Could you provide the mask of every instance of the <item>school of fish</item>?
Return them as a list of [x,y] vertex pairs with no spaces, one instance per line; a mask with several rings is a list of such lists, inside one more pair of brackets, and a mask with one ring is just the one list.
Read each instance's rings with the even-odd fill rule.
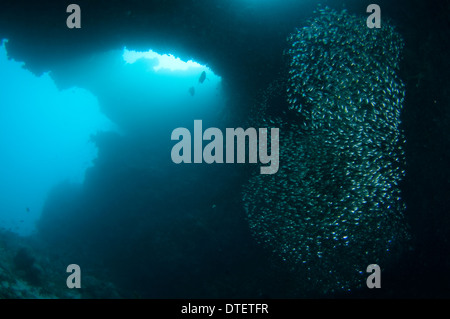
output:
[[[399,184],[405,173],[404,136],[399,122],[405,93],[404,85],[397,75],[401,53],[404,43],[401,37],[385,19],[380,29],[369,29],[366,24],[366,17],[350,15],[347,11],[337,12],[328,8],[320,8],[307,25],[289,36],[285,55],[290,64],[286,79],[276,82],[266,93],[254,120],[262,127],[280,127],[280,168],[276,175],[254,175],[243,188],[243,202],[250,228],[256,240],[280,258],[290,271],[298,275],[299,283],[321,293],[347,291],[364,286],[369,275],[366,271],[368,264],[378,264],[384,270],[394,263],[407,245],[409,234],[404,215],[405,205],[401,198]],[[286,116],[268,114],[267,108],[281,105],[267,105],[273,94],[282,95],[285,100]]]

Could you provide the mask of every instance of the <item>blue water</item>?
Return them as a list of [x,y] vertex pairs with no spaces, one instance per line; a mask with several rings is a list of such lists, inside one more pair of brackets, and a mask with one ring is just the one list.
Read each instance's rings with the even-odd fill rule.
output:
[[[37,77],[24,67],[24,63],[9,59],[4,40],[0,48],[0,102],[0,147],[2,154],[0,161],[0,226],[24,236],[36,232],[36,222],[40,217],[49,191],[61,182],[68,182],[82,185],[87,168],[91,167],[97,156],[97,148],[90,138],[98,132],[115,132],[119,134],[130,134],[134,131],[140,132],[151,127],[156,139],[165,138],[157,133],[169,122],[180,125],[192,114],[205,117],[220,113],[225,103],[221,95],[221,79],[208,68],[192,61],[185,62],[172,56],[155,54],[150,58],[131,50],[124,49],[95,55],[79,60],[72,71],[74,77],[80,79],[86,87],[57,88],[50,72]],[[126,122],[116,124],[103,111],[96,94],[111,99],[117,114],[126,114]],[[199,83],[198,78],[204,70],[208,76],[203,83]],[[189,90],[192,86],[195,92],[192,96]]]

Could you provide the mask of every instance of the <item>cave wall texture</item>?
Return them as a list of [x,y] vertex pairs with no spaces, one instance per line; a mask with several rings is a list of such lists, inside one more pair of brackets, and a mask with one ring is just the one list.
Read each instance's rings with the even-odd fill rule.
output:
[[[82,9],[82,28],[71,30],[64,25],[67,17],[66,8],[73,1],[3,1],[0,16],[0,36],[10,38],[7,51],[17,60],[24,60],[30,70],[38,74],[51,69],[62,87],[73,84],[60,66],[72,59],[86,54],[113,49],[129,48],[146,50],[150,48],[161,53],[171,53],[183,59],[194,59],[209,66],[224,78],[228,78],[233,85],[244,86],[250,90],[257,88],[279,70],[286,35],[298,24],[298,12],[311,13],[311,7],[304,11],[305,4],[298,1],[291,1],[298,9],[297,14],[281,9],[278,15],[273,13],[268,17],[255,15],[251,7],[247,7],[245,2],[233,1],[164,0],[146,1],[81,1],[76,2]],[[283,25],[275,18],[283,15]]]
[[[0,37],[11,39],[7,45],[10,56],[16,60],[25,62],[28,69],[37,74],[50,70],[61,87],[73,85],[69,75],[64,73],[63,65],[72,59],[85,55],[125,47],[146,50],[150,48],[161,53],[169,52],[183,59],[194,59],[209,66],[225,79],[226,84],[248,96],[264,88],[280,71],[283,66],[282,54],[288,34],[303,24],[316,8],[316,1],[285,0],[282,7],[270,2],[203,0],[97,1],[80,0],[75,2],[82,8],[82,29],[69,29],[65,26],[67,6],[75,1],[61,1],[43,0],[39,1],[7,0],[2,2],[0,13]],[[445,27],[445,14],[449,6],[439,1],[401,1],[394,6],[389,6],[389,1],[377,1],[383,9],[383,16],[395,15],[403,21],[395,21],[410,32],[411,41],[421,41],[423,45],[426,38],[432,37],[427,30]],[[353,12],[365,13],[365,9],[370,2],[350,0],[337,2],[327,0],[320,3],[339,9],[350,7]],[[436,25],[429,25],[434,18],[438,21]]]
[[[67,17],[66,8],[72,1],[2,1],[2,9],[0,13],[0,37],[9,37],[8,50],[10,56],[17,60],[26,62],[26,67],[37,74],[51,70],[61,87],[73,85],[69,75],[64,73],[63,65],[72,59],[88,54],[126,47],[144,51],[150,48],[161,53],[169,52],[183,59],[194,59],[209,66],[226,80],[229,85],[248,95],[265,86],[280,70],[283,65],[282,56],[288,34],[301,25],[316,7],[315,1],[286,0],[281,7],[269,2],[259,3],[252,1],[187,0],[117,1],[75,1],[82,9],[82,29],[69,29],[64,25]],[[363,13],[366,7],[365,3],[357,4],[357,1],[346,1],[354,9],[359,7]],[[334,6],[342,9],[346,5],[341,3]],[[322,2],[333,6],[331,0]],[[265,5],[269,9],[264,13]]]
[[[285,0],[283,6],[277,6],[270,2],[203,0],[99,1],[80,0],[75,2],[82,8],[82,29],[69,29],[65,26],[67,6],[75,1],[59,1],[45,0],[39,1],[7,0],[2,2],[0,13],[0,37],[11,39],[7,46],[10,56],[16,60],[26,62],[26,67],[37,75],[50,70],[61,88],[73,85],[69,74],[65,74],[63,65],[72,59],[85,55],[125,47],[146,50],[150,48],[161,53],[169,52],[183,59],[194,59],[209,66],[225,79],[228,85],[247,96],[265,88],[283,67],[282,53],[286,46],[286,37],[297,27],[302,26],[316,7],[316,1]],[[396,21],[402,27],[409,30],[412,42],[431,36],[424,26],[436,16],[441,16],[445,20],[446,5],[441,2],[409,1],[397,1],[396,7],[390,6],[388,1],[377,1],[383,9],[383,16],[395,15],[404,21]],[[338,3],[328,0],[320,3],[339,9],[350,7],[353,12],[364,13],[369,1],[346,0]],[[422,12],[423,17],[415,16],[414,12]],[[427,25],[433,29],[441,27],[437,25]]]

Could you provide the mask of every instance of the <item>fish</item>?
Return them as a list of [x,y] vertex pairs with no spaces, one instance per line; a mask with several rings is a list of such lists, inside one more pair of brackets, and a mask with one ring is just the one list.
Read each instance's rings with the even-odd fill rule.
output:
[[[298,285],[308,287],[323,294],[356,289],[365,283],[366,267],[375,259],[387,268],[402,250],[408,250],[406,244],[410,237],[404,215],[405,205],[401,198],[399,183],[405,175],[404,134],[399,127],[402,104],[405,96],[404,85],[396,73],[399,69],[400,54],[404,45],[403,39],[388,22],[384,25],[383,33],[374,33],[370,28],[361,28],[361,17],[324,8],[316,19],[310,20],[308,25],[288,37],[288,50],[284,52],[289,68],[279,83],[268,87],[260,102],[255,104],[253,127],[262,127],[261,123],[276,123],[280,129],[280,166],[277,174],[267,175],[256,174],[243,185],[243,204],[249,226],[258,243],[265,247],[285,264],[287,271],[298,273]],[[274,95],[282,95],[286,102],[286,110],[291,116],[287,119],[275,119],[269,104]],[[381,61],[377,51],[385,53]]]
[[203,71],[200,76],[198,80],[199,83],[201,84],[205,81],[206,77],[206,73],[207,72]]
[[195,94],[195,86],[194,88],[193,86],[189,88],[188,92],[189,92],[191,96],[194,96]]

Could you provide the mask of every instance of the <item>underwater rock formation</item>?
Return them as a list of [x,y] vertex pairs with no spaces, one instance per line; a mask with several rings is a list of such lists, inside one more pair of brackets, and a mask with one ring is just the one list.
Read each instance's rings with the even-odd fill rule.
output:
[[66,281],[69,274],[65,271],[70,261],[78,258],[73,252],[40,242],[36,242],[36,238],[20,236],[12,232],[0,228],[0,299],[87,299],[100,298],[113,299],[124,298],[123,291],[110,281],[109,276],[93,267],[84,267],[82,289],[67,289]]
[[[305,275],[306,285],[322,293],[351,289],[365,284],[367,265],[377,263],[382,268],[393,262],[400,253],[408,237],[408,230],[403,215],[405,206],[400,197],[399,183],[404,175],[404,138],[400,126],[400,112],[404,98],[404,85],[396,74],[403,42],[398,33],[384,19],[382,29],[368,29],[365,18],[353,16],[344,11],[339,13],[328,9],[320,9],[316,17],[309,21],[309,26],[299,29],[288,38],[289,48],[284,52],[290,64],[287,79],[274,84],[264,98],[263,105],[255,119],[260,125],[280,127],[280,170],[275,175],[256,175],[244,186],[243,199],[250,227],[256,239],[284,260],[292,271]],[[271,94],[281,92],[287,100],[285,116],[269,114]]]
[[41,273],[42,271],[40,267],[36,262],[35,258],[31,254],[28,249],[21,247],[17,252],[13,260],[14,265],[17,272],[29,283],[35,286],[42,285]]

